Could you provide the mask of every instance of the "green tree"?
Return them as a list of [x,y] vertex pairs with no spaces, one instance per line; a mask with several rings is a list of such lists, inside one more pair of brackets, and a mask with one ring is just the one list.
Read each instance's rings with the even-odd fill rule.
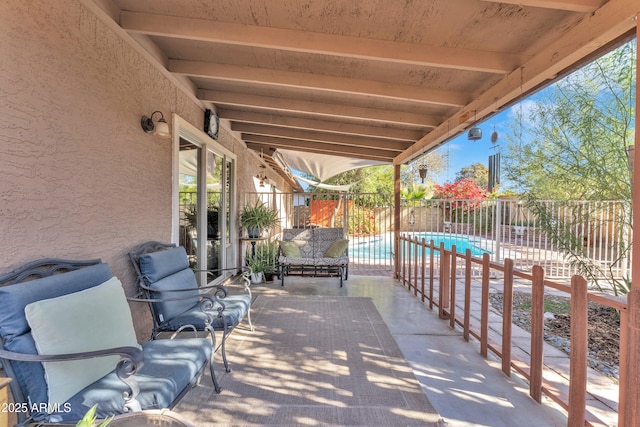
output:
[[483,163],[477,162],[462,168],[456,174],[455,181],[459,181],[467,179],[473,180],[479,187],[486,190],[488,187],[488,169]]
[[[630,286],[629,277],[615,277],[611,268],[607,269],[590,261],[589,247],[580,231],[589,226],[590,217],[599,214],[579,207],[570,209],[570,214],[559,215],[557,209],[550,210],[539,200],[552,199],[563,201],[569,206],[568,200],[621,200],[627,203],[612,226],[619,234],[609,249],[616,257],[611,264],[628,256],[631,241],[622,237],[631,226],[630,204],[631,196],[628,147],[633,144],[635,99],[636,41],[632,41],[598,59],[558,82],[537,101],[528,103],[529,109],[521,108],[517,111],[517,123],[506,137],[509,142],[503,168],[509,180],[515,183],[527,196],[529,207],[547,236],[563,251],[568,262],[576,267],[601,290],[608,290],[608,285],[613,285],[613,293],[626,293]],[[607,288],[599,285],[603,277],[607,283]]]
[[520,104],[520,108],[516,109],[516,123],[507,135],[508,147],[503,159],[503,170],[510,181],[516,184],[521,191],[532,195],[539,199],[630,200],[630,187],[627,146],[633,145],[635,80],[635,42],[630,42],[568,76],[541,93],[540,99]]
[[426,186],[421,184],[417,184],[412,182],[406,186],[401,189],[401,198],[408,200],[417,201],[424,200],[428,194],[428,190]]

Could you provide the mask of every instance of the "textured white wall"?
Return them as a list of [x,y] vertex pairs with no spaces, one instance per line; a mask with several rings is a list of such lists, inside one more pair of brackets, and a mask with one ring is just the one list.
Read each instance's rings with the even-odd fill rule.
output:
[[[173,111],[201,129],[203,118],[203,109],[177,88],[116,33],[75,0],[52,0],[44,2],[9,0],[0,2],[0,273],[10,271],[26,262],[45,257],[85,259],[102,258],[123,282],[129,294],[133,294],[133,271],[126,256],[127,251],[148,240],[169,241],[171,236],[171,142],[142,133],[139,117],[160,109],[168,120]],[[247,148],[228,134],[222,134],[221,143],[238,154],[238,165],[246,164]],[[244,184],[255,171],[239,166],[239,195],[242,200]],[[146,307],[142,307],[135,321],[139,331],[147,330]]]

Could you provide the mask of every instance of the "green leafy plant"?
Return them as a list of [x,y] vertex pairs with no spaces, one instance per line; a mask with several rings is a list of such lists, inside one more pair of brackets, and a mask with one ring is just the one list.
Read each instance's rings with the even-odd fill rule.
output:
[[246,257],[245,260],[247,266],[250,267],[253,273],[257,273],[264,272],[265,270],[265,263],[261,256],[259,256],[256,252],[256,255],[251,255]]
[[256,256],[262,260],[265,273],[271,273],[275,272],[278,259],[278,246],[276,242],[268,242],[256,246]]
[[[278,213],[275,209],[267,207],[260,200],[256,200],[255,205],[245,205],[239,216],[239,223],[241,227],[245,227],[248,230],[250,237],[256,237],[263,231],[268,231],[277,225],[278,221]],[[256,229],[256,234],[252,236],[251,229]]]
[[113,421],[114,415],[104,420],[100,424],[96,424],[96,417],[97,403],[91,407],[80,421],[76,425],[76,427],[105,427]]

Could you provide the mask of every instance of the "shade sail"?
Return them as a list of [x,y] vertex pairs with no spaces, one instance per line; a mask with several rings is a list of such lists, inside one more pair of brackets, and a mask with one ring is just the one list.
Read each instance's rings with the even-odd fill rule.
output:
[[277,151],[291,168],[304,172],[316,177],[321,181],[324,181],[343,172],[364,167],[371,166],[388,164],[387,162],[343,157],[330,155],[311,153],[279,149]]
[[325,184],[310,180],[297,175],[294,175],[295,178],[305,183],[324,189],[344,192],[349,191],[351,187],[354,183],[350,184],[340,185],[333,185]]

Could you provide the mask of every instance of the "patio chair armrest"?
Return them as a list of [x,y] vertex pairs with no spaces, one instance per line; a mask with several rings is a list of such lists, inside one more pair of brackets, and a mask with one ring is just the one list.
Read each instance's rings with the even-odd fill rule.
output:
[[[201,295],[216,295],[217,298],[224,298],[228,293],[227,287],[218,284],[216,285],[207,285],[198,288],[198,291],[206,291],[201,293]],[[134,297],[128,297],[128,300],[138,302],[162,302],[179,301],[193,298],[193,295],[183,297],[159,298],[145,298],[139,293]],[[167,289],[159,290],[140,283],[139,287],[143,290],[151,294],[174,293],[182,293],[187,292],[191,293],[196,289]],[[210,291],[215,288],[214,292]]]
[[109,349],[67,354],[48,355],[20,353],[9,351],[4,349],[0,349],[0,358],[17,361],[28,362],[61,362],[88,359],[97,357],[119,355],[120,359],[115,367],[115,372],[118,377],[128,388],[123,394],[126,409],[133,412],[142,410],[136,399],[140,391],[137,381],[132,376],[144,365],[144,360],[143,351],[135,347],[119,347]]
[[[239,267],[235,267],[222,269],[210,270],[194,270],[194,272],[205,271],[211,273],[211,272],[230,271],[240,271],[236,276],[242,279],[243,283],[244,290],[251,296],[251,289],[250,291],[251,281],[250,276],[252,272],[251,268],[248,266],[241,266]],[[206,289],[210,286],[203,286],[199,289]]]
[[207,326],[211,326],[213,322],[215,313],[217,310],[217,314],[215,317],[222,319],[226,330],[226,322],[223,313],[226,307],[223,302],[215,295],[202,295],[199,303],[199,307],[202,312],[207,316]]

